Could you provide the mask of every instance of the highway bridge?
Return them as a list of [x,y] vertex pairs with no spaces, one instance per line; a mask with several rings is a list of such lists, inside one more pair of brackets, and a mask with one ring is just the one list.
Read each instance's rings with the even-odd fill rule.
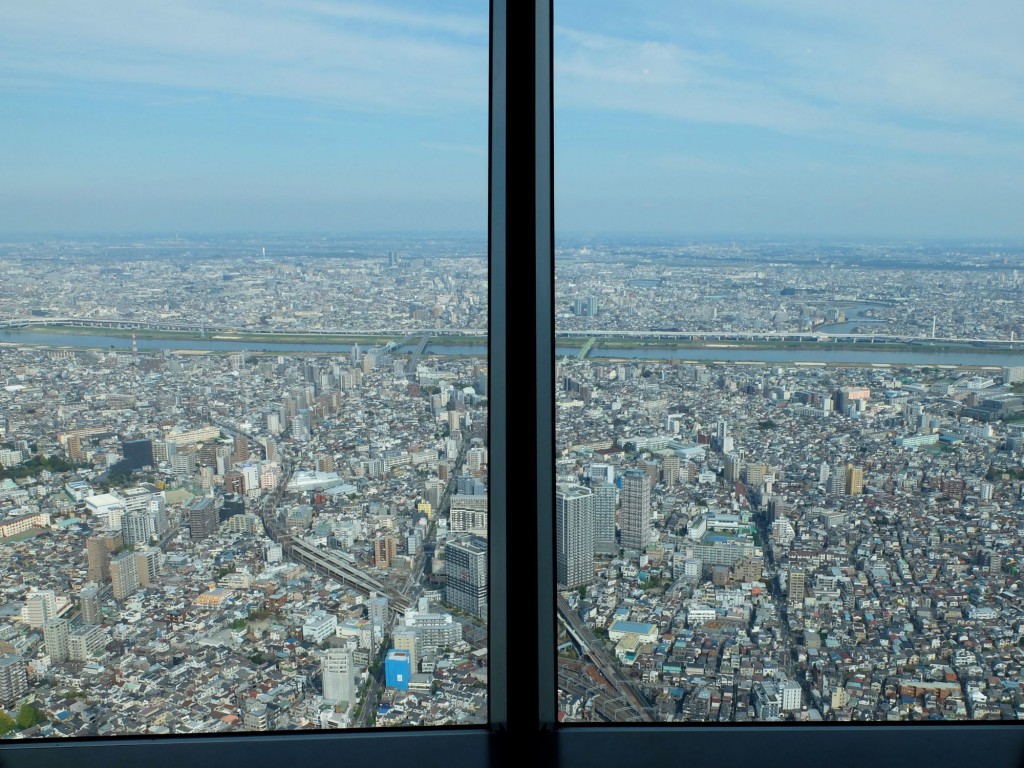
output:
[[910,344],[922,344],[942,346],[953,345],[966,345],[1011,348],[1024,348],[1024,341],[1017,339],[938,337],[914,335],[882,334],[829,333],[809,331],[801,332],[679,331],[657,330],[583,330],[555,332],[556,341],[568,339],[577,340],[587,338],[589,343],[604,340],[625,343],[632,341],[717,342],[804,343]]
[[584,344],[580,349],[577,355],[577,359],[581,360],[585,359],[597,341],[595,337],[590,337]]
[[[240,327],[220,325],[188,320],[147,320],[108,318],[47,317],[0,318],[0,330],[30,329],[34,327],[64,327],[75,328],[189,332],[197,335],[318,336],[354,336],[378,339],[383,343],[373,349],[379,354],[389,355],[401,347],[425,336],[445,338],[486,335],[486,329],[407,329],[370,331],[350,328]],[[750,332],[738,331],[636,330],[584,330],[556,331],[556,341],[586,339],[584,346],[605,340],[623,342],[665,341],[710,343],[717,342],[887,344],[970,345],[980,347],[1024,349],[1024,341],[1015,338],[1007,339],[971,337],[936,337],[927,335],[832,333],[809,331]],[[401,338],[397,341],[384,341],[397,336]]]
[[420,338],[416,348],[413,353],[408,362],[406,369],[407,374],[415,374],[418,362],[430,338],[428,334],[424,333]]
[[[118,319],[102,319],[59,317],[33,317],[29,318],[10,318],[0,320],[0,329],[29,329],[33,327],[65,327],[107,329],[170,331],[179,331],[199,333],[204,329],[202,322],[184,321],[161,321]],[[204,330],[208,333],[224,331],[222,327],[206,325]]]
[[[376,338],[383,342],[383,348],[390,352],[425,335],[441,337],[486,336],[486,329],[459,328],[455,329],[422,329],[366,330],[347,328],[244,327],[209,324],[202,321],[182,320],[165,321],[117,318],[85,318],[44,316],[0,319],[0,330],[30,329],[34,327],[58,327],[147,331],[174,331],[208,335],[215,334],[237,335],[338,336],[351,336]],[[400,341],[385,341],[400,336]]]

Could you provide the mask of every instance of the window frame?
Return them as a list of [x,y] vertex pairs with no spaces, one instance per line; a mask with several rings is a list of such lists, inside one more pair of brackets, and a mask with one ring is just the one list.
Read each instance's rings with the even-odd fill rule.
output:
[[[940,765],[972,761],[983,755],[992,766],[1019,765],[1024,758],[1024,727],[1010,723],[831,725],[750,724],[746,725],[559,726],[556,709],[554,506],[554,317],[553,46],[552,0],[491,0],[489,168],[489,395],[490,477],[489,724],[480,727],[189,736],[3,742],[0,746],[0,764],[7,768],[60,768],[80,761],[114,767],[248,764],[254,767],[334,761],[411,761],[417,766],[505,765],[505,747],[513,743],[527,749],[544,766],[638,765],[683,755],[689,764],[735,765],[752,758],[765,765],[855,765],[904,758]],[[513,293],[510,277],[535,289]],[[539,447],[531,457],[520,454],[519,444]],[[515,485],[508,472],[515,456]]]

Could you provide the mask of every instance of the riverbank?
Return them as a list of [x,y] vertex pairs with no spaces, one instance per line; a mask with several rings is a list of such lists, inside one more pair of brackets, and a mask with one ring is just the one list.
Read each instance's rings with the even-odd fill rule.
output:
[[[1024,356],[1024,345],[1015,347],[1005,346],[981,346],[969,343],[953,344],[937,343],[924,339],[920,343],[910,342],[887,343],[866,341],[853,343],[844,342],[756,341],[716,341],[661,339],[639,339],[619,338],[612,340],[598,338],[591,348],[591,351],[629,349],[697,350],[789,350],[834,352],[843,351],[869,352],[875,350],[882,352],[931,352],[941,354],[976,353]],[[581,348],[590,340],[586,338],[558,338],[555,343],[560,347]]]
[[[134,336],[137,340],[149,339],[191,341],[217,341],[283,344],[311,344],[315,345],[334,344],[382,345],[398,339],[400,335],[389,336],[360,333],[323,334],[317,333],[264,333],[254,332],[232,333],[212,333],[204,335],[194,331],[178,331],[170,330],[72,327],[39,325],[27,331],[12,329],[11,334],[24,332],[129,339]],[[486,344],[486,335],[439,335],[429,337],[433,340],[442,341],[445,345],[469,346]]]

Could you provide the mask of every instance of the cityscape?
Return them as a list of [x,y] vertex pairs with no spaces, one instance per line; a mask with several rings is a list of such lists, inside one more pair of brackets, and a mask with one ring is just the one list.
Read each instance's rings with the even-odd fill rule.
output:
[[[476,238],[166,238],[5,243],[0,394],[0,725],[5,739],[478,724],[487,722],[488,391],[486,247]],[[556,551],[559,711],[564,722],[799,722],[1017,719],[1024,705],[1019,521],[1024,507],[1024,368],[1021,252],[1004,245],[565,241],[556,258]]]
[[858,765],[912,756],[936,764],[1017,764],[1024,746],[1024,626],[1021,601],[1024,517],[1024,117],[1020,3],[674,3],[361,0],[155,3],[2,3],[0,232],[0,762],[39,768],[67,763],[274,764],[300,759],[433,765],[658,763]]
[[[135,329],[32,326],[30,344],[20,330],[1,332],[0,469],[0,728],[8,738],[221,732],[484,723],[487,715],[487,371],[485,351],[458,347],[456,355],[426,355],[417,335],[406,352],[367,331],[408,335],[408,329],[471,329],[480,338],[486,326],[486,260],[454,241],[437,242],[381,256],[264,256],[263,246],[220,243],[225,258],[187,254],[196,244],[149,243],[130,247],[138,261],[85,242],[66,249],[5,247],[4,305],[12,318],[70,318],[129,322]],[[361,335],[333,354],[309,352],[292,338],[292,353],[270,354],[248,340],[217,352],[190,348],[190,341],[226,343],[216,328],[265,328],[267,323],[296,329],[341,327]],[[166,330],[189,319],[190,335]],[[37,342],[50,330],[52,344]]]

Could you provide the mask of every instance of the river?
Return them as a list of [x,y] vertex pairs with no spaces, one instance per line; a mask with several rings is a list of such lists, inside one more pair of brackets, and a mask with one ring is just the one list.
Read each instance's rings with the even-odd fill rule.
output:
[[[888,350],[881,344],[862,349],[829,349],[827,345],[789,349],[722,347],[676,349],[652,346],[639,346],[632,348],[602,348],[599,343],[589,353],[587,359],[622,359],[733,362],[856,364],[863,365],[933,365],[987,367],[1024,366],[1024,352],[1003,353],[972,349],[956,350],[942,349]],[[267,342],[201,339],[158,339],[142,338],[137,341],[140,351],[169,350],[274,352],[285,354],[306,353],[329,354],[351,353],[352,344]],[[93,334],[70,334],[24,331],[1,331],[0,343],[36,346],[105,349],[131,349],[132,340],[128,337]],[[477,344],[465,345],[429,343],[424,351],[425,355],[482,356],[486,354],[486,346]],[[556,355],[575,357],[579,347],[557,346]],[[399,351],[411,353],[415,344],[410,344]],[[360,345],[365,352],[370,346]]]
[[882,310],[889,307],[885,305],[867,302],[859,303],[850,302],[833,305],[838,309],[844,310],[847,320],[843,322],[819,325],[813,329],[817,332],[835,334],[851,333],[857,328],[869,328],[870,324],[884,322],[879,319],[865,317],[865,312]]

